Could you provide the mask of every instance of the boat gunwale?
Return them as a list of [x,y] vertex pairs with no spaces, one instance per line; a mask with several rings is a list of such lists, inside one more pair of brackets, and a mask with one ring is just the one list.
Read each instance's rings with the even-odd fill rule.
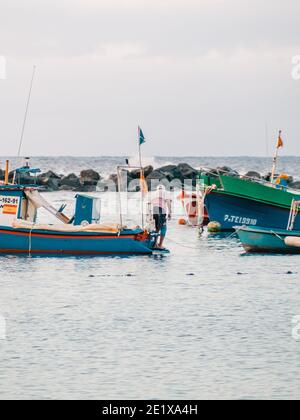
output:
[[52,230],[51,231],[40,229],[33,230],[24,228],[15,228],[4,226],[0,226],[0,233],[6,234],[28,236],[37,237],[58,238],[63,239],[67,238],[74,239],[112,239],[116,238],[123,239],[134,238],[143,233],[144,232],[142,229],[138,230],[131,230],[129,229],[118,232],[105,232],[101,233],[93,231],[75,232],[67,232]]
[[240,231],[252,233],[259,233],[273,235],[277,235],[275,234],[286,236],[299,236],[300,238],[300,232],[299,230],[295,230],[289,231],[285,229],[271,228],[258,227],[250,226],[234,226],[233,228],[236,232],[237,233]]
[[235,180],[242,181],[251,185],[255,184],[261,187],[270,189],[269,188],[273,189],[275,194],[280,191],[288,194],[291,196],[291,200],[297,196],[298,196],[300,200],[300,190],[289,188],[284,189],[282,188],[276,188],[276,185],[262,179],[257,179],[240,175],[235,176],[231,174],[221,173],[216,173],[208,171],[200,172],[200,178],[206,174],[215,179],[219,179],[221,186],[216,189],[209,192],[209,194],[220,194],[232,197],[237,197],[251,200],[252,201],[271,205],[285,209],[290,209],[290,204],[279,203],[273,199],[272,201],[261,198],[255,198],[255,196],[239,192],[235,190],[234,192],[229,191],[224,187],[223,178],[230,178],[231,180]]

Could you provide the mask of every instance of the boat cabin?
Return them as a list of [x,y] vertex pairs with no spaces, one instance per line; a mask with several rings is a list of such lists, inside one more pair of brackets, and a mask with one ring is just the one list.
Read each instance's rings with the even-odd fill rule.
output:
[[0,226],[11,226],[14,219],[18,219],[27,221],[32,223],[36,223],[37,213],[37,209],[33,202],[28,199],[27,192],[32,191],[32,188],[27,188],[20,185],[0,185]]
[[101,202],[99,198],[81,194],[77,194],[76,198],[75,213],[72,219],[63,214],[64,206],[57,210],[40,195],[38,187],[30,186],[29,187],[16,184],[0,184],[0,226],[12,226],[13,221],[18,220],[24,221],[30,223],[36,223],[37,219],[37,209],[43,208],[52,214],[64,224],[73,224],[77,226],[91,224],[100,222]]
[[100,222],[101,204],[101,199],[82,194],[77,194],[75,198],[76,198],[76,202],[74,218],[74,225],[80,225],[91,224]]

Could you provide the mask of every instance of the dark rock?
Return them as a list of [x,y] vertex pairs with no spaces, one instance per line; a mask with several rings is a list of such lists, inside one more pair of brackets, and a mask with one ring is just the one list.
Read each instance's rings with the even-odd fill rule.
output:
[[[132,179],[139,179],[140,177],[140,169],[135,169],[130,172],[130,175]],[[153,171],[153,167],[150,165],[143,168],[144,172],[144,174],[145,178],[149,176]]]
[[61,181],[62,186],[68,186],[74,188],[74,189],[79,187],[81,185],[80,183],[80,179],[73,173],[70,174],[62,178]]
[[[35,184],[36,180],[36,178],[27,173],[22,173],[24,174],[16,174],[15,181],[16,182],[23,185],[31,185]],[[12,182],[14,178],[14,172],[10,172],[9,177],[9,181]]]
[[41,186],[45,187],[46,190],[51,191],[57,191],[61,185],[61,180],[58,178],[53,178],[43,177],[39,176],[37,180],[37,184]]
[[43,178],[56,179],[60,179],[61,177],[52,171],[51,170],[45,173],[41,173],[43,174],[39,175],[39,178]]
[[219,167],[218,166],[217,171],[222,174],[227,174],[233,176],[239,176],[239,173],[235,170],[227,166],[221,166],[223,167]]
[[190,179],[196,179],[197,175],[198,175],[198,171],[189,165],[185,163],[180,163],[177,167],[178,173],[179,171],[179,176],[181,180]]
[[147,181],[150,180],[156,180],[161,181],[161,180],[166,178],[164,173],[157,169],[158,170],[154,170],[151,174],[146,177]]
[[48,191],[57,191],[61,185],[61,177],[52,171],[48,171],[48,172],[42,174],[37,177],[37,184],[43,186]]
[[100,181],[101,177],[99,173],[91,169],[87,170],[85,170],[81,171],[80,176],[80,183],[85,186],[90,185],[94,186],[95,185]]
[[300,181],[294,181],[296,182],[292,182],[290,185],[291,188],[300,190]]
[[250,178],[257,179],[261,179],[261,175],[258,172],[254,171],[248,171],[245,175],[245,177]]
[[[263,176],[263,180],[267,181],[268,182],[272,181],[271,180],[271,176],[272,176],[271,172],[267,173],[267,174]],[[277,174],[276,177],[278,176]]]
[[164,173],[162,172],[158,169],[154,170],[150,175],[148,175],[147,179],[156,179],[161,180],[166,178]]
[[154,168],[150,165],[147,166],[143,168],[144,170],[144,174],[145,178],[151,174],[153,172]]
[[164,173],[159,170],[154,170],[146,179],[149,191],[156,189],[157,185],[164,180],[167,181],[167,179]]
[[175,165],[167,165],[165,166],[158,169],[158,170],[163,173],[168,180],[169,181],[171,182],[172,181],[175,179],[181,179],[181,173],[177,166]]

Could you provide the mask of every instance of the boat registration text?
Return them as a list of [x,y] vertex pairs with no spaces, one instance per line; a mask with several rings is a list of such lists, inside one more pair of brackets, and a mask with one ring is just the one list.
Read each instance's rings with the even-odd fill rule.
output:
[[253,226],[257,225],[257,219],[253,219],[245,217],[238,216],[232,215],[225,215],[224,217],[224,221],[230,223],[234,223],[244,225],[249,225]]

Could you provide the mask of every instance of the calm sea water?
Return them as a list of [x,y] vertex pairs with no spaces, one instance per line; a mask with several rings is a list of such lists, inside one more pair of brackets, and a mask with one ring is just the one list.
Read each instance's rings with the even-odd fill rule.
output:
[[[175,218],[170,224],[167,245],[171,251],[170,255],[146,257],[54,258],[0,257],[0,334],[6,321],[6,339],[0,340],[0,398],[70,398],[91,399],[126,398],[282,398],[300,398],[300,342],[293,338],[293,317],[300,315],[299,294],[300,271],[299,256],[246,256],[236,238],[204,235],[199,236],[197,229],[178,226]],[[58,171],[77,172],[82,168],[91,167],[108,173],[119,159],[82,159],[64,158],[55,160],[42,158],[43,169],[51,168]],[[212,160],[200,158],[205,165],[228,164],[240,170],[254,169],[263,171],[264,161],[243,158]],[[55,206],[64,201],[71,204],[72,194],[52,193],[46,196]],[[298,159],[286,159],[283,163],[296,178],[300,175]],[[109,217],[109,212],[104,205],[105,218]],[[178,161],[171,158],[166,162]]]

